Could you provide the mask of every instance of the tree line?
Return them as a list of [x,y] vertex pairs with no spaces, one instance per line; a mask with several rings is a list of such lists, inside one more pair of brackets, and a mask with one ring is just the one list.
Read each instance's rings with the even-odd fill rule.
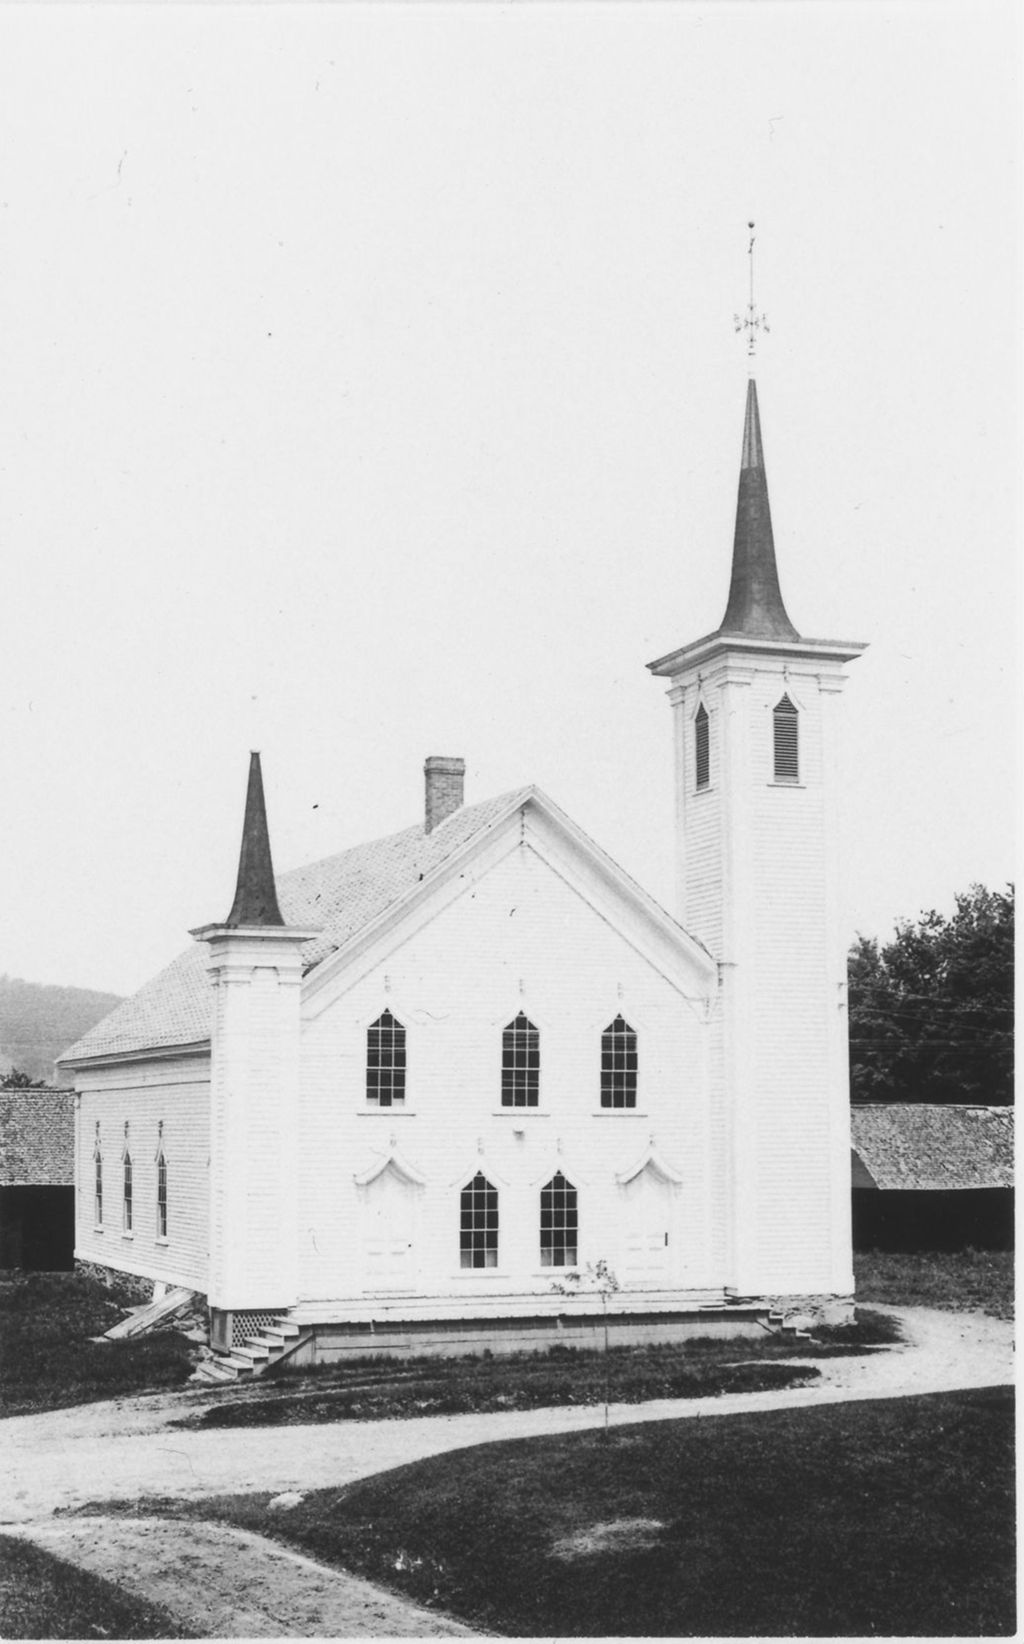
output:
[[955,898],[955,912],[948,919],[933,911],[897,925],[894,939],[881,946],[876,938],[857,937],[848,959],[851,1096],[854,1101],[1007,1105],[1013,1103],[1014,886],[997,893],[977,884]]

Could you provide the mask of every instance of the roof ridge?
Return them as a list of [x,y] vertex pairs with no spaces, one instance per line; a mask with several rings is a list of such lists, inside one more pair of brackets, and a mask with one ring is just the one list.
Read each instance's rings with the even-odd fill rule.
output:
[[316,869],[338,861],[356,852],[405,838],[415,836],[422,840],[435,840],[454,823],[463,821],[477,811],[497,806],[503,800],[511,801],[514,797],[530,795],[538,791],[533,785],[524,785],[459,808],[451,813],[428,834],[421,823],[415,823],[389,833],[369,837],[325,855],[280,871],[276,876],[280,883],[295,875]]

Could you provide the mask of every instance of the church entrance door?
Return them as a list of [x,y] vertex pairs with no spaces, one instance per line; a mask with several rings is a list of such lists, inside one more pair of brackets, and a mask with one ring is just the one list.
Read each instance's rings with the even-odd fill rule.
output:
[[364,1289],[374,1293],[408,1292],[415,1289],[415,1234],[417,1188],[389,1165],[367,1188],[364,1209]]
[[623,1279],[626,1285],[660,1286],[668,1283],[672,1258],[671,1243],[671,1224],[672,1190],[670,1184],[658,1173],[647,1167],[624,1186],[625,1210],[625,1234],[623,1244]]

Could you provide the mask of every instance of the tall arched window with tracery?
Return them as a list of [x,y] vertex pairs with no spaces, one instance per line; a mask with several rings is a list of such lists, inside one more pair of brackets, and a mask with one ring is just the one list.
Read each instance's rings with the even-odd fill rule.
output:
[[540,1197],[540,1255],[542,1267],[570,1267],[576,1265],[578,1258],[578,1206],[576,1189],[559,1170],[542,1189]]
[[497,1266],[498,1248],[498,1192],[480,1171],[473,1178],[462,1190],[460,1196],[460,1263],[462,1268],[493,1268]]
[[604,1031],[601,1038],[601,1108],[623,1109],[636,1107],[638,1067],[638,1049],[637,1034],[620,1013]]
[[130,1152],[126,1149],[123,1158],[123,1231],[130,1234],[133,1230],[133,1164]]
[[522,1011],[503,1029],[502,1044],[501,1106],[532,1107],[538,1106],[540,1053],[539,1048],[539,1031]]
[[94,1223],[96,1227],[103,1227],[103,1159],[98,1124],[94,1146],[93,1155],[94,1177]]
[[168,1190],[166,1157],[161,1144],[156,1161],[156,1176],[157,1196],[156,1200],[157,1222],[157,1236],[162,1239],[168,1238]]
[[382,1108],[400,1106],[405,1104],[407,1062],[405,1026],[386,1008],[379,1018],[371,1024],[367,1032],[366,1096],[368,1103]]

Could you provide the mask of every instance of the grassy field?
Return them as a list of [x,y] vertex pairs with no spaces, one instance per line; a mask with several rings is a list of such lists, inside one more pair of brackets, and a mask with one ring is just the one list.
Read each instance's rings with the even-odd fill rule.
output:
[[192,1371],[190,1343],[174,1331],[161,1332],[136,1341],[95,1342],[88,1338],[101,1335],[122,1317],[127,1304],[115,1289],[77,1273],[14,1275],[0,1281],[0,1416],[30,1413],[129,1394],[180,1386]]
[[[654,1424],[459,1450],[342,1488],[311,1492],[290,1512],[269,1510],[267,1495],[210,1499],[189,1510],[256,1530],[456,1615],[478,1629],[516,1636],[1005,1636],[1014,1632],[1014,1495],[1012,1394],[1008,1388]],[[183,1513],[181,1503],[147,1501],[138,1510]]]
[[887,1253],[874,1251],[855,1254],[854,1263],[858,1303],[884,1305],[921,1305],[956,1311],[978,1310],[999,1318],[1013,1318],[1014,1301],[1014,1252],[969,1250],[951,1253]]
[[801,1385],[817,1377],[815,1369],[777,1362],[795,1354],[824,1357],[869,1351],[871,1347],[898,1339],[898,1329],[883,1316],[864,1311],[855,1327],[823,1327],[811,1340],[765,1333],[753,1338],[699,1338],[683,1343],[616,1348],[607,1353],[586,1349],[556,1349],[541,1353],[443,1359],[384,1360],[369,1358],[278,1375],[248,1386],[240,1395],[183,1420],[181,1425],[216,1428],[362,1420],[601,1403],[607,1396],[616,1403],[633,1403],[662,1398],[685,1398]]
[[0,1536],[0,1639],[121,1639],[125,1640],[192,1637],[158,1607],[134,1599],[110,1583],[66,1563],[14,1536]]

